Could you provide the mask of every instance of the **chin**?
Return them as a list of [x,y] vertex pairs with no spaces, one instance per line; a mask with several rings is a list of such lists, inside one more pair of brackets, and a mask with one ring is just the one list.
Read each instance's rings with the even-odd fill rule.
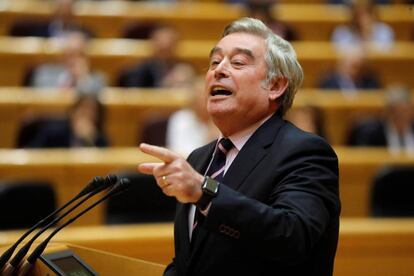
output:
[[232,112],[226,109],[218,108],[210,108],[209,107],[208,112],[210,116],[210,117],[215,118],[228,118],[228,117]]
[[217,116],[221,117],[222,116],[228,116],[233,113],[237,110],[237,108],[228,104],[209,102],[208,102],[207,106],[207,110],[210,115],[210,116],[214,117]]

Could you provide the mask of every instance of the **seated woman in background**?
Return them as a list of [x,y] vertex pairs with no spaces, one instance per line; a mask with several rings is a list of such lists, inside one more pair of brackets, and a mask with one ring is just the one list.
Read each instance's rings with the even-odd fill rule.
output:
[[21,147],[34,148],[59,148],[82,147],[104,147],[109,145],[108,140],[103,131],[104,110],[102,105],[94,95],[81,95],[69,110],[67,116],[63,118],[54,118],[42,119],[42,123],[38,127],[32,137],[25,137],[27,143]]
[[368,46],[374,46],[376,49],[385,51],[391,48],[395,40],[393,29],[388,25],[382,22],[379,22],[376,15],[375,6],[370,0],[352,0],[348,5],[350,10],[351,18],[347,25],[342,25],[335,28],[332,37],[332,41],[339,50],[343,50],[350,46],[358,45],[363,47]]

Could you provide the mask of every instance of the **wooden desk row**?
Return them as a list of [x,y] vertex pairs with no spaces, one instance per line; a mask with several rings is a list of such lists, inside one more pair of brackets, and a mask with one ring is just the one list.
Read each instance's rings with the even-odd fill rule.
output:
[[[153,116],[166,116],[172,112],[184,107],[188,104],[189,98],[185,91],[177,90],[147,89],[120,89],[112,88],[106,90],[102,95],[102,101],[106,108],[105,121],[106,132],[113,146],[136,146],[145,121]],[[22,119],[38,115],[60,115],[64,113],[74,101],[73,91],[61,92],[54,90],[39,90],[16,88],[0,88],[0,127],[2,134],[0,137],[0,147],[14,147],[16,142],[18,129]]]
[[[136,146],[146,120],[155,116],[165,116],[176,110],[185,107],[190,102],[188,94],[181,90],[145,89],[128,89],[108,88],[100,95],[106,110],[106,119],[105,128],[113,146]],[[328,139],[333,145],[344,145],[348,130],[352,122],[363,116],[379,115],[384,108],[383,91],[359,92],[351,98],[337,91],[324,91],[308,89],[302,89],[297,93],[293,108],[307,105],[314,106],[320,109],[324,128]],[[66,93],[53,90],[30,89],[14,87],[2,87],[0,91],[0,128],[2,135],[0,135],[0,148],[11,148],[16,146],[18,130],[22,120],[30,115],[32,116],[44,114],[63,114],[75,100],[72,91]]]
[[[154,3],[147,1],[135,3],[126,1],[107,1],[103,2],[81,1],[75,5],[76,20],[88,28],[98,37],[121,37],[123,32],[132,22],[153,22],[174,25],[179,31],[184,39],[217,39],[227,24],[236,19],[247,15],[247,11],[242,5],[222,3],[194,2]],[[310,4],[306,2],[301,4],[283,3],[275,6],[272,12],[276,18],[289,24],[297,31],[300,38],[306,40],[328,40],[335,26],[346,23],[350,18],[349,10],[343,5],[328,5],[324,3]],[[0,9],[0,35],[6,35],[12,24],[18,20],[35,18],[44,19],[50,18],[53,10],[53,2],[35,1],[21,1],[4,0]],[[395,31],[397,40],[412,40],[412,25],[414,17],[409,5],[386,5],[377,7],[380,20],[390,24]]]
[[[340,235],[336,258],[334,276],[360,275],[369,276],[406,276],[414,274],[414,264],[412,260],[414,256],[414,219],[386,219],[382,220],[366,219],[356,219],[342,218],[341,223]],[[174,255],[173,242],[173,224],[143,224],[139,225],[109,226],[67,227],[54,238],[53,243],[69,243],[127,256],[164,264],[168,264]],[[11,231],[7,232],[0,232],[0,247],[14,242],[21,235],[20,231]]]
[[[26,72],[38,64],[49,62],[58,62],[61,56],[61,52],[56,41],[42,38],[20,38],[0,37],[0,85],[17,86],[22,84]],[[91,67],[106,74],[108,85],[116,85],[121,71],[134,65],[151,56],[152,52],[150,43],[146,40],[108,39],[96,39],[91,41],[87,51],[90,57]],[[407,42],[398,42],[390,51],[386,52],[379,51],[374,48],[370,49],[367,54],[367,59],[370,67],[378,74],[381,81],[384,85],[396,82],[404,82],[414,86],[414,78],[412,78],[411,70],[414,63],[414,44]],[[295,42],[294,45],[305,74],[304,87],[316,87],[324,74],[335,69],[339,54],[330,42]],[[208,68],[210,51],[217,41],[195,40],[185,40],[178,44],[177,57],[194,65],[200,74],[204,74]]]
[[[0,150],[0,179],[40,179],[49,181],[53,184],[56,191],[59,205],[68,200],[78,192],[95,176],[103,176],[107,174],[129,169],[135,170],[138,163],[156,161],[155,159],[143,154],[136,148],[108,148],[110,149],[32,150]],[[334,147],[339,157],[340,179],[340,191],[342,203],[342,217],[348,217],[352,216],[365,217],[369,215],[369,198],[372,179],[379,169],[386,165],[414,165],[414,156],[401,154],[397,155],[391,154],[384,149],[375,149]],[[104,220],[104,209],[101,205],[95,210],[80,219],[79,224],[101,224]]]

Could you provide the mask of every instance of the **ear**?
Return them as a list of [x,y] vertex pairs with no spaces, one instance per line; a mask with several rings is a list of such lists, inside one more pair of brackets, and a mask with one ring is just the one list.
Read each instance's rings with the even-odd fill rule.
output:
[[269,89],[269,100],[273,101],[277,99],[281,96],[282,96],[285,91],[286,90],[288,85],[288,81],[287,78],[283,77],[276,77],[271,81]]

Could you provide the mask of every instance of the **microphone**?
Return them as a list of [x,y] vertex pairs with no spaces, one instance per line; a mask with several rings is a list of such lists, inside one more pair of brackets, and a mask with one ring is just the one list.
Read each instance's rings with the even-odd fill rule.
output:
[[[50,222],[38,231],[16,254],[5,268],[3,271],[3,275],[10,275],[12,271],[16,268],[27,253],[33,243],[42,233],[65,217],[75,209],[91,197],[105,189],[113,185],[118,181],[118,177],[114,175],[107,175],[102,182],[102,178],[93,178],[99,181],[93,181],[79,193],[76,197],[80,198],[81,196],[87,195],[81,200],[68,210]],[[65,204],[66,206],[69,204]]]
[[122,178],[119,182],[114,185],[106,194],[106,195],[101,198],[64,223],[58,227],[43,241],[36,247],[26,260],[19,271],[18,276],[22,276],[26,274],[30,269],[43,252],[50,241],[59,231],[68,225],[72,223],[84,214],[102,202],[113,196],[119,195],[124,192],[128,189],[130,185],[130,181],[126,178]]
[[31,233],[37,228],[42,225],[43,225],[47,222],[59,212],[61,211],[78,199],[88,193],[98,188],[105,180],[101,177],[97,176],[92,179],[78,194],[61,207],[53,212],[49,215],[34,225],[26,232],[7,250],[1,255],[0,260],[0,271],[4,266],[10,258],[19,244]]

